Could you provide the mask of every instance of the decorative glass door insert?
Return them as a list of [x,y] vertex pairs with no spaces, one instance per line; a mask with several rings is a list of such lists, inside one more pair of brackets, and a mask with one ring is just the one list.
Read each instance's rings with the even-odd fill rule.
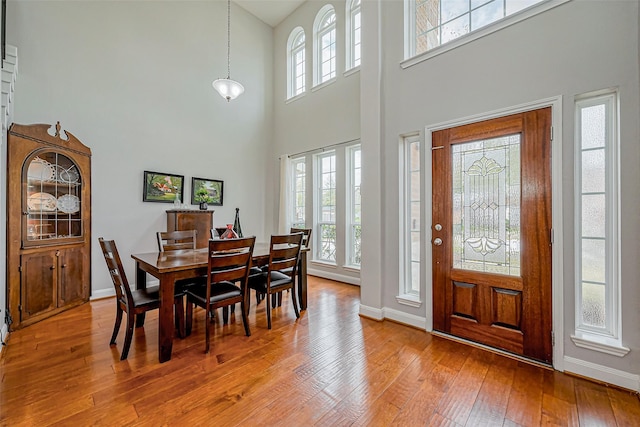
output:
[[452,145],[452,159],[453,179],[452,186],[453,206],[452,213],[453,235],[453,268],[468,270],[520,276],[520,134],[507,136]]

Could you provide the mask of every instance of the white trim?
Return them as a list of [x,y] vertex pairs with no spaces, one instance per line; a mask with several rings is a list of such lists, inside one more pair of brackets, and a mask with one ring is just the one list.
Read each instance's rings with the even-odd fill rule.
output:
[[112,297],[116,295],[115,291],[112,287],[111,289],[107,289],[93,290],[91,295],[90,300],[91,301],[107,298]]
[[323,278],[349,284],[354,285],[360,286],[360,278],[346,275],[334,272],[317,269],[312,268],[308,268],[307,273],[309,275]]
[[357,73],[360,71],[360,65],[357,66],[343,72],[343,77],[347,77]]
[[306,94],[306,89],[305,91],[299,94],[285,100],[285,104],[288,104],[297,100],[305,96]]
[[[554,238],[552,256],[552,313],[553,323],[552,327],[556,337],[555,344],[553,348],[553,367],[559,371],[563,371],[564,343],[564,327],[563,320],[564,316],[563,295],[563,255],[564,249],[563,240],[562,213],[563,209],[562,184],[562,96],[557,96],[497,110],[439,123],[429,125],[425,127],[425,151],[432,146],[432,132],[439,130],[546,107],[552,107],[552,125],[554,130],[552,144],[552,226],[554,233]],[[425,297],[432,301],[433,290],[432,275],[432,261],[431,238],[425,239],[426,271],[427,275]],[[432,194],[431,169],[431,156],[426,155],[425,166],[429,168],[425,176],[425,200],[431,200]],[[433,308],[431,303],[425,305],[426,309],[427,331],[431,331],[433,327]],[[431,209],[426,209],[427,216],[425,224],[432,224]],[[423,225],[427,232],[430,227]]]
[[359,315],[376,320],[380,321],[384,320],[384,313],[382,308],[378,308],[367,306],[360,304],[359,307]]
[[426,326],[426,318],[410,314],[386,307],[380,309],[362,305],[361,303],[359,311],[359,315],[378,321],[389,320],[414,327],[419,329],[424,330]]
[[409,7],[405,6],[405,54],[406,59],[400,62],[400,66],[405,69],[426,60],[444,53],[486,36],[532,17],[572,0],[549,0],[532,6],[526,9],[503,18],[478,30],[469,33],[437,47],[412,57],[408,57],[414,50],[415,38],[409,27],[413,21],[411,14],[415,13],[415,9],[411,7],[415,0],[405,0],[405,5],[408,3]]
[[564,359],[565,372],[570,372],[585,377],[590,378],[640,393],[640,375],[627,372],[567,356]]
[[404,294],[400,295],[396,295],[396,301],[400,304],[418,308],[422,305],[422,301],[418,295],[412,294]]
[[356,265],[344,265],[341,267],[345,270],[350,271],[356,273],[360,273],[361,269],[360,266]]
[[618,340],[613,338],[586,333],[577,330],[575,335],[571,335],[571,339],[576,346],[579,347],[601,352],[619,357],[624,357],[630,352],[629,348],[622,346]]
[[[334,6],[330,4],[325,4],[318,12],[314,20],[312,36],[313,37],[312,46],[313,88],[320,87],[325,83],[335,80],[337,73],[337,50],[338,46],[337,33],[337,17]],[[321,81],[322,63],[321,50],[319,44],[319,39],[326,34],[331,32],[335,32],[335,38],[336,54],[334,58],[336,61],[336,67],[334,71],[336,76],[325,81]],[[319,28],[325,18],[329,13],[333,13],[334,17],[334,21],[332,25],[332,29],[323,28]]]
[[312,87],[311,91],[314,92],[327,86],[335,82],[337,78],[335,77],[332,78],[324,82],[318,84]]

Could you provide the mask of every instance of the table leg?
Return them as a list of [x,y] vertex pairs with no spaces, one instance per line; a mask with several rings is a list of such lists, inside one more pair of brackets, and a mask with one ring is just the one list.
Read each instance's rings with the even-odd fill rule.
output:
[[160,279],[160,302],[159,313],[158,350],[160,364],[171,359],[172,347],[175,327],[173,306],[174,304],[174,288],[175,278],[173,274],[165,274]]
[[[146,272],[140,268],[139,262],[136,262],[136,289],[146,289]],[[145,318],[145,312],[136,315],[136,322],[135,327],[138,328],[144,326]]]
[[298,294],[300,309],[305,311],[307,308],[307,253],[302,253],[300,259],[300,264],[298,267]]

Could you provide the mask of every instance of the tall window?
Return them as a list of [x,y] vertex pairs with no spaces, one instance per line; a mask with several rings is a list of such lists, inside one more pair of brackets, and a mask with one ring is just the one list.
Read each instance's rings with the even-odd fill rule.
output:
[[409,47],[407,57],[415,56],[472,32],[545,0],[406,0],[409,15],[408,24]]
[[418,136],[413,136],[404,139],[404,168],[404,195],[404,211],[403,220],[404,252],[403,256],[404,268],[404,278],[400,292],[409,295],[419,296],[420,291],[421,251],[421,232],[420,217],[422,205],[421,196],[421,166],[420,143]]
[[577,298],[576,311],[576,331],[596,334],[615,339],[619,338],[619,266],[618,252],[619,232],[617,220],[618,216],[618,152],[617,93],[607,93],[602,95],[579,98],[576,102],[576,189],[576,294]]
[[360,66],[361,52],[361,0],[348,0],[346,3],[347,7],[346,14],[346,66],[347,70]]
[[315,63],[314,70],[314,84],[317,85],[328,81],[336,77],[336,18],[334,9],[330,5],[326,5],[319,11],[314,24],[314,57]]
[[317,246],[316,259],[324,261],[336,262],[336,156],[334,151],[317,156],[317,167],[319,190],[317,205],[317,233],[318,237],[316,241]]
[[287,93],[287,99],[294,97],[303,93],[306,89],[305,82],[305,68],[306,64],[305,59],[305,35],[304,30],[300,27],[296,27],[291,33],[288,40],[288,51],[287,60],[288,64],[287,73]]
[[349,210],[347,218],[347,231],[348,235],[347,242],[347,263],[350,265],[359,266],[361,262],[361,195],[360,191],[361,179],[361,150],[360,145],[348,147],[348,164],[349,178],[348,187],[349,191],[348,198],[348,202]]
[[292,168],[291,168],[293,175],[292,179],[293,185],[293,201],[292,205],[293,209],[292,220],[292,227],[299,228],[306,228],[305,212],[306,204],[305,202],[306,198],[306,167],[305,158],[303,157],[292,160]]

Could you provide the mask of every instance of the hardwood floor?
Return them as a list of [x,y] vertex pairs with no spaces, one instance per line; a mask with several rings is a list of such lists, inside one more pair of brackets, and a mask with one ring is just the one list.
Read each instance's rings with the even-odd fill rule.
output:
[[273,330],[267,330],[264,303],[250,308],[251,337],[245,337],[239,313],[225,327],[216,322],[212,334],[211,354],[204,355],[204,312],[198,309],[192,336],[174,341],[173,360],[159,365],[157,353],[157,311],[148,314],[145,327],[135,331],[128,361],[118,361],[125,332],[122,327],[115,348],[108,345],[115,314],[115,302],[111,299],[95,301],[13,333],[0,361],[0,425],[146,425],[252,425],[306,426],[365,425],[536,426],[541,425],[640,426],[640,404],[637,395],[517,361],[391,322],[378,322],[358,316],[359,292],[357,287],[309,277],[309,307],[297,322],[287,293],[282,307],[273,311]]

